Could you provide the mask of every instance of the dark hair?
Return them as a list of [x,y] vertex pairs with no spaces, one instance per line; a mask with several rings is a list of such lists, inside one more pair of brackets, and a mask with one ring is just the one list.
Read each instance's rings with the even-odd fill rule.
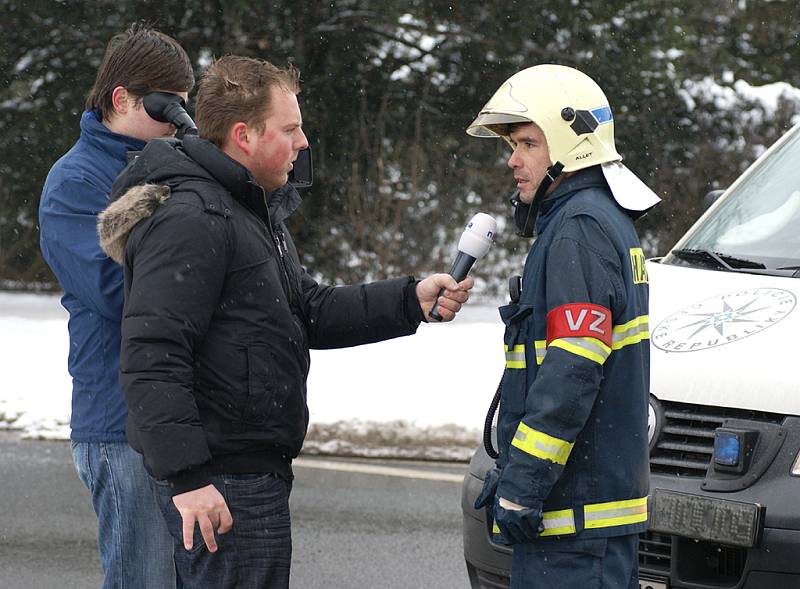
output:
[[531,121],[530,122],[501,123],[485,125],[488,129],[503,137],[510,137],[511,134],[517,130],[530,124],[540,127],[537,124]]
[[292,64],[283,69],[263,60],[232,55],[227,55],[211,64],[198,84],[195,108],[196,119],[200,134],[204,138],[221,147],[230,128],[237,122],[244,122],[259,132],[263,132],[265,121],[269,113],[271,98],[271,89],[275,86],[296,94],[300,91],[299,72]]
[[133,96],[140,99],[154,90],[171,91],[190,91],[194,85],[194,76],[190,59],[183,48],[172,38],[143,24],[134,24],[125,32],[115,35],[108,43],[103,60],[98,70],[94,85],[86,97],[85,110],[99,109],[101,118],[113,114],[112,94],[115,87],[122,86]]

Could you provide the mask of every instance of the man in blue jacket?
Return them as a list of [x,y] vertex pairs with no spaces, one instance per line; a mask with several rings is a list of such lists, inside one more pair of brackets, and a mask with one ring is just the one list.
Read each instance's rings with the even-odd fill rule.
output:
[[135,26],[110,40],[80,122],[80,137],[73,147],[53,165],[44,186],[39,211],[42,253],[64,291],[62,303],[69,313],[70,346],[68,364],[73,381],[71,427],[73,459],[79,476],[90,491],[98,523],[98,541],[105,578],[104,588],[163,588],[175,586],[172,543],[157,506],[141,458],[126,442],[125,426],[127,411],[119,381],[120,329],[123,304],[123,277],[121,268],[101,251],[96,227],[96,215],[107,206],[112,183],[125,165],[128,152],[142,150],[149,139],[174,135],[173,126],[153,120],[144,112],[142,96],[157,90],[179,94],[185,101],[195,79],[188,55],[174,39],[147,27]]
[[614,143],[612,111],[602,89],[587,75],[565,66],[541,65],[521,71],[507,80],[487,103],[467,131],[474,136],[502,136],[514,150],[508,161],[516,182],[515,219],[520,236],[537,236],[526,259],[519,292],[500,312],[505,325],[506,362],[497,428],[499,456],[475,505],[490,507],[497,541],[513,545],[511,587],[523,588],[556,586],[566,588],[638,589],[638,534],[646,527],[649,465],[647,427],[649,380],[648,286],[643,253],[632,222],[660,200],[623,165]]

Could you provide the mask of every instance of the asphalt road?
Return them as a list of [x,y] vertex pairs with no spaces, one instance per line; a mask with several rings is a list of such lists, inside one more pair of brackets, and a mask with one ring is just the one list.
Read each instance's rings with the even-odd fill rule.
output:
[[[379,587],[388,589],[431,587],[442,589],[469,587],[462,552],[459,478],[467,465],[394,463],[367,461],[302,459],[295,469],[296,478],[291,498],[294,549],[291,587],[298,589],[314,587],[337,588]],[[95,522],[88,495],[74,472],[67,442],[22,441],[16,433],[0,431],[0,589],[84,589],[101,586],[102,578],[96,549]]]

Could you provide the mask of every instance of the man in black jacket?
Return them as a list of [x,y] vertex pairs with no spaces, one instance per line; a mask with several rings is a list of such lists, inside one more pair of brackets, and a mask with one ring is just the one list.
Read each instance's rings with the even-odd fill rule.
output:
[[284,222],[300,203],[300,196],[287,181],[294,159],[307,145],[296,95],[299,90],[298,72],[255,59],[227,56],[211,65],[199,86],[196,113],[202,138],[187,136],[183,142],[151,142],[116,183],[112,204],[100,221],[101,242],[109,255],[124,266],[125,292],[121,378],[129,408],[128,434],[131,445],[142,454],[161,500],[162,511],[176,543],[176,564],[183,587],[288,587],[291,550],[288,499],[292,476],[291,461],[299,453],[307,427],[306,383],[310,348],[346,347],[412,334],[435,302],[440,288],[447,289],[438,300],[443,320],[451,320],[468,297],[471,279],[458,284],[444,273],[417,282],[411,277],[337,288],[317,284],[302,267]]

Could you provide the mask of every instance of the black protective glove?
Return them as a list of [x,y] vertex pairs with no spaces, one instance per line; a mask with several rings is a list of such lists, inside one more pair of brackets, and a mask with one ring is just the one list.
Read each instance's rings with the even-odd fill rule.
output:
[[507,509],[500,506],[500,497],[497,496],[494,503],[494,514],[495,522],[500,530],[501,536],[510,544],[530,542],[538,538],[544,530],[542,519],[542,507],[540,503],[533,507],[524,506],[521,510]]
[[474,504],[474,509],[479,509],[494,504],[495,496],[501,473],[501,469],[495,466],[488,470],[484,479],[484,484],[482,489]]

